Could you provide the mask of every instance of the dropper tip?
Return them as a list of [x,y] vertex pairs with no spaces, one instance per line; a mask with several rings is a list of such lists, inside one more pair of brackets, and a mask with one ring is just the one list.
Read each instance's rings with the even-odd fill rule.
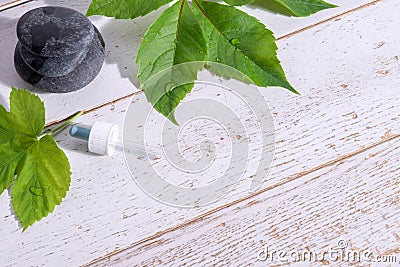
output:
[[69,134],[73,137],[75,137],[78,131],[78,127],[75,125],[71,127],[69,131]]
[[70,128],[69,133],[71,137],[72,135],[72,137],[87,141],[89,140],[89,136],[90,136],[91,129],[83,128],[85,127],[80,127],[76,125],[74,125]]

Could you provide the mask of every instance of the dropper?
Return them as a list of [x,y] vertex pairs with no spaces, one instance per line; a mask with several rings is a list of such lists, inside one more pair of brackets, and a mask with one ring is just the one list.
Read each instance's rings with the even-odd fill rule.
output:
[[137,153],[145,156],[149,156],[152,160],[159,158],[155,152],[156,148],[146,149],[138,143],[119,139],[119,129],[118,125],[102,122],[97,120],[92,127],[86,127],[74,125],[70,128],[69,132],[72,137],[80,139],[88,142],[88,147],[89,151],[96,154],[103,155],[112,156],[116,150],[123,150],[127,153]]

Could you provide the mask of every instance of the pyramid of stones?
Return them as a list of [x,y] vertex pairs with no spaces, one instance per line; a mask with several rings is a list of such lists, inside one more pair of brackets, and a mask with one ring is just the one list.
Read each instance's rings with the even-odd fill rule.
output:
[[19,20],[17,26],[17,33],[18,41],[14,55],[14,64],[17,72],[21,78],[36,88],[46,91],[56,93],[64,93],[78,90],[89,84],[99,73],[103,64],[105,55],[105,43],[100,33],[84,15],[72,9],[61,7],[48,6],[34,9],[24,14]]

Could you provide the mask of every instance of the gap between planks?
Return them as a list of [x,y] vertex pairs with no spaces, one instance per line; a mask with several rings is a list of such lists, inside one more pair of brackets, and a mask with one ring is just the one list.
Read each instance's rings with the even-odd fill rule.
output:
[[308,30],[323,24],[327,22],[333,21],[346,15],[365,8],[376,4],[379,2],[383,1],[381,0],[375,0],[373,1],[360,6],[353,9],[348,10],[342,13],[326,19],[316,23],[310,25],[300,29],[288,34],[282,36],[277,38],[276,40],[278,41],[282,39],[285,39],[300,33],[304,31]]
[[116,255],[134,248],[136,246],[163,236],[165,234],[179,230],[189,225],[197,222],[202,220],[208,216],[215,213],[240,203],[251,199],[259,195],[267,192],[271,190],[289,183],[299,179],[307,175],[327,167],[334,165],[343,161],[349,159],[374,148],[382,145],[386,143],[400,138],[400,134],[394,134],[378,142],[372,144],[365,147],[352,152],[341,156],[326,162],[308,170],[301,172],[297,173],[286,178],[279,182],[260,190],[243,197],[236,200],[212,209],[193,218],[182,223],[158,232],[145,238],[135,242],[130,245],[126,247],[121,249],[115,250],[99,258],[95,259],[88,263],[83,265],[84,267],[88,267],[102,262],[107,260]]
[[5,11],[14,7],[16,7],[23,4],[34,1],[32,0],[14,0],[12,1],[2,5],[0,5],[0,12]]
[[[328,22],[333,21],[344,16],[376,4],[383,0],[375,0],[373,1],[355,8],[349,10],[321,21],[310,25],[285,35],[281,36],[275,39],[278,41],[289,38],[295,35],[314,28]],[[94,107],[87,110],[83,110],[83,114],[87,114],[107,106],[112,105],[118,102],[134,96],[134,95],[144,92],[141,88],[140,90],[130,94],[121,97],[99,105]],[[65,118],[58,120],[53,121],[46,124],[46,127],[50,127],[63,122],[67,121],[73,114]],[[32,0],[27,1],[31,2]],[[15,1],[21,1],[17,0]]]

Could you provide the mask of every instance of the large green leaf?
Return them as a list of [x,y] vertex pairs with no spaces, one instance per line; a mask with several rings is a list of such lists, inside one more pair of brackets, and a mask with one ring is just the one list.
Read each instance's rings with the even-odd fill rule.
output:
[[205,60],[207,52],[206,42],[201,28],[186,0],[178,2],[167,9],[161,15],[150,27],[146,33],[140,47],[137,58],[137,62],[139,65],[139,71],[138,76],[147,98],[154,106],[156,110],[168,117],[176,124],[173,112],[176,107],[185,96],[193,88],[193,82],[197,77],[197,71],[203,67],[203,64],[198,64],[195,71],[191,66],[184,76],[187,77],[185,85],[177,81],[182,73],[176,74],[182,70],[180,67],[178,71],[174,66],[190,62],[196,62]]
[[[277,48],[273,34],[270,30],[266,29],[264,25],[255,18],[233,7],[216,3],[194,0],[195,6],[195,13],[199,20],[204,31],[208,45],[208,61],[221,63],[233,67],[248,76],[256,85],[265,87],[270,86],[279,86],[290,90],[296,92],[287,80],[276,54]],[[213,70],[218,72],[218,68]]]
[[174,0],[122,0],[124,1],[116,0],[92,0],[90,5],[87,11],[87,16],[96,15],[102,15],[110,17],[114,17],[120,19],[132,19],[138,17],[143,16]]
[[322,0],[255,0],[254,5],[279,13],[290,16],[294,16],[303,17],[308,16],[322,10],[336,7],[337,6],[326,2]]
[[68,160],[63,151],[57,145],[51,136],[46,135],[39,141],[30,146],[20,164],[17,170],[17,177],[12,190],[12,201],[14,210],[21,222],[24,230],[35,222],[46,216],[54,210],[55,206],[60,204],[62,200],[65,196],[70,186],[70,168]]
[[70,182],[70,168],[68,159],[62,151],[58,147],[52,136],[48,135],[42,137],[38,136],[43,132],[45,121],[45,110],[43,102],[36,96],[25,90],[21,90],[13,88],[10,97],[10,113],[2,106],[0,106],[0,194],[14,183],[12,190],[12,201],[15,212],[22,224],[24,230],[35,222],[41,219],[54,209],[54,207],[60,203],[68,190]]
[[[181,66],[177,70],[174,66],[195,61],[209,61],[207,66],[217,74],[238,79],[244,78],[236,76],[239,72],[226,73],[227,68],[222,68],[217,64],[210,64],[210,62],[225,64],[241,72],[250,79],[252,83],[262,87],[279,86],[297,93],[287,80],[276,53],[277,49],[273,33],[255,18],[235,8],[234,6],[249,4],[265,8],[269,10],[291,16],[307,16],[316,12],[336,6],[319,0],[223,0],[227,5],[219,4],[214,1],[191,0],[193,8],[189,7],[187,0],[178,0],[175,4],[166,10],[151,26],[146,33],[137,56],[137,61],[139,68],[138,76],[147,98],[159,112],[163,114],[176,123],[173,112],[176,107],[192,88],[198,72],[204,65],[200,64],[196,67],[191,66],[187,72]],[[92,0],[87,15],[99,14],[119,18],[134,18],[148,13],[171,1],[167,0],[128,0],[124,1],[110,0]],[[184,78],[176,80],[178,75],[174,72],[183,73]],[[163,70],[163,74],[156,77]]]

